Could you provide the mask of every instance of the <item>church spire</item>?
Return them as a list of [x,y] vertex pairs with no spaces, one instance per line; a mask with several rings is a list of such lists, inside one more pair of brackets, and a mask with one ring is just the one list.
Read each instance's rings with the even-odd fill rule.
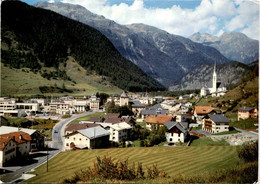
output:
[[216,92],[217,88],[217,78],[216,67],[216,63],[215,61],[213,72],[213,79],[212,83],[213,81],[212,88],[213,86],[213,91]]

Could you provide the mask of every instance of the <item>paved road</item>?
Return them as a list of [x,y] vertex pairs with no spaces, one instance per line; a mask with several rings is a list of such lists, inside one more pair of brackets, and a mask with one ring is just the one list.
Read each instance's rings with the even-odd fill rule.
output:
[[[63,151],[64,151],[64,146],[63,146],[65,130],[67,124],[76,119],[80,117],[84,116],[97,112],[102,112],[100,111],[94,111],[92,112],[88,112],[80,114],[74,115],[71,117],[67,119],[62,120],[57,124],[53,127],[52,136],[52,140],[49,145],[51,148],[55,148],[60,150]],[[56,132],[58,133],[55,133]]]
[[246,135],[254,137],[258,137],[258,133],[252,132],[245,130],[237,128],[234,128],[237,130]]
[[[48,151],[48,159],[52,158],[58,154],[59,152],[64,150],[63,145],[64,137],[64,132],[67,124],[76,119],[83,116],[97,112],[101,112],[99,111],[94,111],[92,112],[88,112],[80,114],[74,115],[71,117],[67,119],[62,120],[54,126],[52,133],[52,141],[47,142],[48,145],[50,149]],[[3,182],[12,182],[18,179],[23,175],[21,174],[28,172],[37,167],[38,167],[47,161],[47,151],[40,151],[42,152],[34,153],[37,157],[31,156],[33,157],[32,161],[33,160],[31,164],[27,164],[24,166],[17,166],[7,167],[1,168],[6,170],[13,171],[8,173],[0,175],[0,183]],[[56,129],[57,133],[54,133]]]

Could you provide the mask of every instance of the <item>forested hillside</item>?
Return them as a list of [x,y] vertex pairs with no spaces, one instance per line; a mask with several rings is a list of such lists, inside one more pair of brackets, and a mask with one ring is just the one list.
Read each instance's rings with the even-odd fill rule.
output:
[[[51,11],[33,7],[21,2],[15,1],[4,1],[1,8],[2,14],[1,20],[2,48],[2,62],[6,65],[12,68],[21,68],[25,67],[30,68],[34,73],[39,73],[46,78],[54,78],[64,80],[71,80],[66,70],[60,70],[60,64],[66,65],[67,57],[71,56],[83,67],[90,73],[94,73],[101,76],[106,76],[108,81],[122,89],[132,91],[151,91],[164,90],[165,88],[155,80],[148,76],[140,69],[130,61],[122,57],[109,40],[102,34],[98,31],[84,24],[71,20]],[[42,72],[42,67],[53,67],[57,70],[50,74]]]

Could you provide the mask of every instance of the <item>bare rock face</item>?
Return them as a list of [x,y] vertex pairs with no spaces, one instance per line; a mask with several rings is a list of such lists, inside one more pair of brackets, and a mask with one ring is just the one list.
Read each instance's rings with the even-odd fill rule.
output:
[[189,39],[179,36],[173,35],[154,27],[142,24],[135,24],[124,26],[116,23],[103,17],[92,13],[83,7],[78,5],[74,5],[61,3],[55,3],[39,2],[34,6],[51,10],[70,18],[88,25],[97,29],[105,35],[113,44],[118,51],[126,58],[130,60],[142,69],[146,73],[154,78],[166,86],[170,86],[174,81],[178,80],[195,67],[199,66],[206,63],[213,64],[213,63],[222,64],[230,61],[217,50],[211,47],[205,46],[202,44],[193,42]]
[[[182,78],[169,87],[170,90],[187,89],[200,89],[203,87],[209,87],[209,83],[213,82],[212,81],[213,73],[213,65],[208,64],[204,64],[202,65],[197,67],[190,72],[188,73]],[[223,82],[225,86],[232,84],[238,84],[243,76],[244,76],[250,71],[250,67],[247,65],[237,62],[233,61],[225,64],[218,65],[217,68],[217,74],[218,80]]]
[[245,34],[237,32],[231,32],[229,33],[223,33],[220,37],[212,36],[208,34],[204,34],[196,33],[190,36],[189,38],[193,41],[199,43],[200,43],[206,46],[210,46],[216,48],[222,54],[229,59],[233,61],[238,61],[243,63],[248,64],[258,59],[259,55],[259,42],[258,40],[254,40],[246,36]]

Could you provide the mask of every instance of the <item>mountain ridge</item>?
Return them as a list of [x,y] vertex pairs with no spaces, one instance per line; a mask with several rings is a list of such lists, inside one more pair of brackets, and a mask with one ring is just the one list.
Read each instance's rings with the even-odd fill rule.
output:
[[[206,64],[201,65],[195,68],[184,76],[183,78],[176,82],[171,86],[170,85],[170,90],[176,90],[180,89],[187,90],[201,89],[203,87],[207,87],[209,82],[211,82],[213,73],[213,69],[214,65]],[[239,84],[240,80],[242,79],[244,75],[247,75],[250,71],[250,66],[244,64],[239,62],[233,61],[228,63],[217,65],[217,73],[218,79],[222,81],[225,85],[226,86],[235,85]]]
[[195,42],[196,42],[209,46],[213,47],[220,51],[224,56],[231,60],[241,62],[245,64],[248,64],[258,59],[259,55],[259,41],[257,40],[252,39],[248,37],[244,34],[239,32],[226,32],[219,36],[219,37],[208,34],[195,33],[188,38]]
[[4,1],[1,8],[2,12],[1,26],[2,40],[2,62],[16,68],[28,67],[37,72],[41,71],[41,67],[54,67],[57,71],[53,75],[69,79],[66,75],[66,71],[59,70],[59,64],[65,64],[68,56],[72,56],[77,62],[89,72],[95,72],[97,75],[104,76],[116,86],[129,91],[151,91],[164,90],[165,88],[155,80],[150,77],[139,68],[127,59],[123,58],[111,42],[101,33],[97,30],[89,26],[74,20],[69,19],[52,11],[34,7],[18,1]]
[[142,33],[134,31],[134,26],[143,26],[139,24],[130,26],[128,25],[121,25],[102,16],[94,14],[85,8],[78,5],[74,5],[63,3],[56,3],[39,2],[35,6],[51,10],[61,14],[69,18],[74,19],[97,29],[109,38],[114,45],[123,56],[136,64],[148,74],[165,85],[168,86],[180,78],[193,68],[203,63],[213,63],[217,62],[219,64],[225,63],[229,61],[228,59],[221,55],[219,51],[211,47],[204,46],[200,44],[191,41],[183,37],[170,34],[165,31],[159,29],[151,26],[145,25],[146,29],[150,29],[152,31],[148,33],[144,32]]

